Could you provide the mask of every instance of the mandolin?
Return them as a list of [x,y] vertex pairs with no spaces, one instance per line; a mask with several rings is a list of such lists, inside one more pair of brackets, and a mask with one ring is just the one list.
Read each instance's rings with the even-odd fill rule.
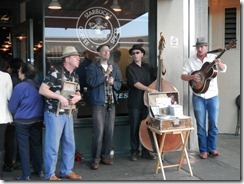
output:
[[192,75],[197,74],[199,75],[201,80],[198,82],[197,82],[193,80],[189,81],[189,83],[194,93],[199,94],[204,93],[208,90],[210,81],[217,76],[218,70],[217,72],[216,65],[215,66],[217,59],[218,59],[223,55],[226,50],[228,50],[236,44],[236,40],[232,40],[220,53],[214,60],[214,61],[210,63],[211,62],[205,62],[201,68],[202,69],[192,72],[191,76]]

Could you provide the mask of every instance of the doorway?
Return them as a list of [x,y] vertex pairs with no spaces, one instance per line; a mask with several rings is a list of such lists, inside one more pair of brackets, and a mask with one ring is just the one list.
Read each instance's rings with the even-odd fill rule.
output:
[[34,20],[30,19],[26,21],[13,28],[11,32],[12,48],[13,54],[13,58],[20,58],[27,62],[34,64],[33,42],[33,21]]

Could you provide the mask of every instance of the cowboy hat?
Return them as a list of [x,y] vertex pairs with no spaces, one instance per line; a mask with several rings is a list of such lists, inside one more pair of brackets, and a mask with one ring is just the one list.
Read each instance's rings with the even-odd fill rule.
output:
[[63,58],[68,56],[75,55],[80,55],[76,49],[74,49],[76,48],[72,46],[68,46],[64,48],[63,52],[61,57]]
[[199,38],[197,38],[196,44],[192,46],[194,47],[201,46],[205,46],[209,45],[207,41],[206,42],[205,38],[201,37]]

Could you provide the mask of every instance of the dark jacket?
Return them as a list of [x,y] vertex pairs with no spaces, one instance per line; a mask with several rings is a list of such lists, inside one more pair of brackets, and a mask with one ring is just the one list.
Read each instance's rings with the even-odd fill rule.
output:
[[[88,85],[88,94],[90,101],[92,105],[105,105],[105,85],[106,77],[104,77],[103,68],[99,61],[95,62],[94,62],[88,66],[87,71],[87,77],[86,81]],[[116,104],[117,102],[117,93],[116,91],[120,90],[122,84],[122,80],[120,75],[119,74],[119,67],[118,69],[117,65],[113,65],[113,71],[111,72],[111,76],[114,78],[113,93]]]

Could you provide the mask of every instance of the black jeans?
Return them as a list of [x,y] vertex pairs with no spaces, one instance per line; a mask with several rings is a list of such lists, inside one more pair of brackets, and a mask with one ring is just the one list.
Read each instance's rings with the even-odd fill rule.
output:
[[[131,151],[130,149],[131,154],[138,154],[140,153],[139,146],[140,148],[139,130],[142,119],[143,120],[147,117],[148,113],[148,110],[146,106],[145,105],[142,109],[130,108],[128,109],[129,113],[130,125],[130,141]],[[142,152],[148,152],[148,150],[142,146]]]
[[4,145],[5,149],[4,166],[7,167],[13,167],[13,163],[16,159],[17,155],[17,144],[16,133],[14,124],[10,123],[12,124],[8,123],[6,128],[5,135]]
[[7,125],[8,124],[0,124],[0,151],[4,151],[4,137]]
[[42,171],[42,127],[43,123],[41,122],[35,122],[37,123],[25,124],[15,123],[16,130],[17,136],[17,140],[19,148],[19,152],[22,166],[22,177],[25,178],[32,175],[31,174],[30,167],[30,163],[32,163],[33,171],[38,172]]
[[0,124],[0,179],[2,179],[2,169],[4,157],[4,152],[5,154],[4,147],[4,137],[6,129],[7,124]]

